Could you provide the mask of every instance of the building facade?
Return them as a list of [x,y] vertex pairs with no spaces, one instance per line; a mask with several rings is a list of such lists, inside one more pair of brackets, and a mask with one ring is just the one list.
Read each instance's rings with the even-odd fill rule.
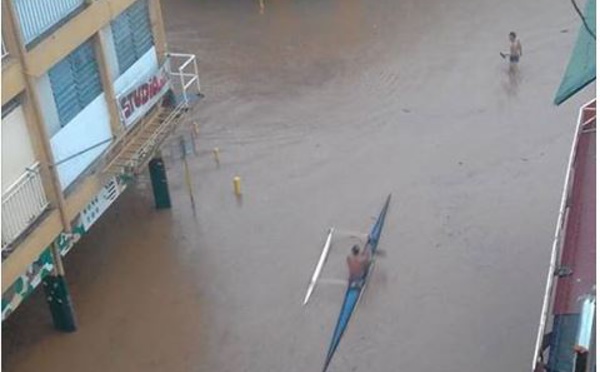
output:
[[[159,0],[3,0],[2,5],[2,311],[2,320],[6,319],[41,283],[45,288],[55,325],[66,330],[75,329],[74,324],[68,325],[71,308],[62,259],[139,173],[143,171],[169,133],[184,122],[200,89],[195,55],[168,53]],[[159,157],[152,162],[151,176],[166,177],[162,163]]]

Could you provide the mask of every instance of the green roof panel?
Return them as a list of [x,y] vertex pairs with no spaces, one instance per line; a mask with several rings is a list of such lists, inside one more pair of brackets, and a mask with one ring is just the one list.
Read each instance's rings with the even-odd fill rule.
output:
[[[573,95],[595,80],[596,76],[596,48],[595,39],[589,32],[583,24],[579,31],[578,37],[569,62],[563,77],[562,81],[554,99],[554,103],[558,105],[570,98]],[[584,15],[587,24],[593,33],[596,33],[596,0],[588,0],[585,10]]]

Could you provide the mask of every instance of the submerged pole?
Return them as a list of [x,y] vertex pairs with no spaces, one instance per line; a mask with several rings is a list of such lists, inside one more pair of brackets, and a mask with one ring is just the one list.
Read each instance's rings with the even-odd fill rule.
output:
[[77,330],[77,327],[73,305],[65,275],[65,272],[58,244],[54,243],[50,247],[52,255],[54,267],[53,273],[47,276],[42,280],[47,302],[49,306],[54,326],[57,330],[65,332],[73,332]]

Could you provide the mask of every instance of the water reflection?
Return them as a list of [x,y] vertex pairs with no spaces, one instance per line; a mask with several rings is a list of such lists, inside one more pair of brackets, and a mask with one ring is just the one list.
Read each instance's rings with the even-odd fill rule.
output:
[[507,95],[512,96],[516,96],[518,93],[519,87],[521,83],[522,79],[522,74],[521,70],[517,64],[512,63],[511,62],[506,70],[506,79],[504,84],[504,88]]

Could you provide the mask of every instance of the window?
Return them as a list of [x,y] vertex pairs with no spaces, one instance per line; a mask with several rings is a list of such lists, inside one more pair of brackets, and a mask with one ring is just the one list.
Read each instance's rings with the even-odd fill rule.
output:
[[18,95],[3,105],[1,109],[1,115],[2,119],[3,119],[10,114],[13,110],[21,105],[22,101],[22,99],[21,95]]
[[61,25],[84,8],[86,4],[86,0],[13,0],[15,12],[20,24],[23,38],[26,45],[34,44],[53,30]]
[[61,127],[63,127],[67,124],[102,92],[102,85],[92,41],[88,40],[76,49],[64,59],[54,66],[49,72],[50,83],[52,90]]
[[150,49],[154,44],[149,15],[148,3],[147,0],[138,0],[114,20],[110,23],[119,67],[119,73],[122,74]]

